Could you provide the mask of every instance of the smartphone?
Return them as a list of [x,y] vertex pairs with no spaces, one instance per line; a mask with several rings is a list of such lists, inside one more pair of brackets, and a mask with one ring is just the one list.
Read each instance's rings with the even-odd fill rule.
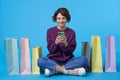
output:
[[58,36],[65,36],[65,32],[58,32]]

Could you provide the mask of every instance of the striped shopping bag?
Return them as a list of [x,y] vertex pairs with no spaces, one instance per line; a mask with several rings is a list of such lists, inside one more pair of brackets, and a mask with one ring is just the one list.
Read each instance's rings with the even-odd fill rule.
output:
[[31,74],[31,70],[30,57],[30,42],[28,38],[21,38],[21,52],[20,65],[20,73],[23,74]]
[[115,40],[114,36],[108,36],[106,40],[106,53],[105,66],[105,72],[116,72],[116,58],[115,45]]
[[92,52],[92,70],[91,68],[92,72],[103,72],[102,63],[102,54],[101,50],[100,37],[98,36],[92,36],[91,39],[92,43],[91,41],[92,45],[91,44]]
[[42,51],[41,47],[37,46],[33,48],[32,51],[32,74],[40,74],[41,73],[40,69],[37,64],[37,62],[38,58],[42,57]]
[[87,42],[82,42],[82,56],[85,56],[88,60],[88,64],[86,68],[87,71],[90,71],[91,70],[90,63],[91,62],[90,59],[90,50],[89,43]]
[[13,38],[5,38],[5,46],[6,54],[7,62],[8,74],[11,75],[15,74],[19,74],[19,67],[18,54],[18,48],[17,39]]

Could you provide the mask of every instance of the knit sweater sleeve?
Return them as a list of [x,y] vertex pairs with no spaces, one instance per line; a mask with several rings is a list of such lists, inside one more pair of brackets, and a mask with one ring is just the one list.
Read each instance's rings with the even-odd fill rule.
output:
[[52,37],[51,31],[48,29],[47,34],[47,47],[50,53],[56,53],[57,52],[59,47],[57,43],[56,45]]

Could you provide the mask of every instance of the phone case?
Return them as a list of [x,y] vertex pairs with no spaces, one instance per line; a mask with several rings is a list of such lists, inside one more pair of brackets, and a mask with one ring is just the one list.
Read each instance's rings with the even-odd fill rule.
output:
[[65,32],[58,32],[58,36],[64,36],[65,34]]

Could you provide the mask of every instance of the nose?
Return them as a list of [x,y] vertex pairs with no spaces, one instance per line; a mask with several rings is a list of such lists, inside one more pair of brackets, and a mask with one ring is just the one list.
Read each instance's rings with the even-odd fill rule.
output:
[[60,19],[60,22],[63,22],[64,20],[65,19]]

